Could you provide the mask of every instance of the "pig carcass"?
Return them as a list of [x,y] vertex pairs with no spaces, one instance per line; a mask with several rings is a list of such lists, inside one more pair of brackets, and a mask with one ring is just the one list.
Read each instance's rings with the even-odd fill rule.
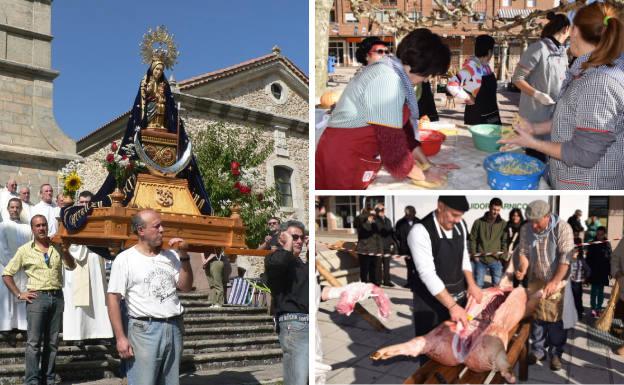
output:
[[453,366],[463,363],[472,370],[478,372],[494,370],[500,371],[507,381],[516,382],[507,359],[506,352],[510,331],[527,315],[533,311],[542,294],[541,290],[529,298],[526,288],[500,288],[494,287],[483,290],[483,299],[478,303],[472,297],[468,302],[466,308],[470,321],[465,329],[458,323],[447,321],[438,326],[426,335],[417,337],[407,342],[383,348],[374,353],[371,358],[375,360],[384,359],[399,355],[417,356],[423,354],[444,365]]
[[378,308],[378,316],[383,319],[387,319],[390,314],[390,300],[384,291],[379,287],[371,283],[356,282],[342,287],[335,287],[330,289],[329,294],[329,299],[339,298],[338,304],[336,306],[336,310],[341,314],[350,315],[353,311],[356,303],[372,297]]

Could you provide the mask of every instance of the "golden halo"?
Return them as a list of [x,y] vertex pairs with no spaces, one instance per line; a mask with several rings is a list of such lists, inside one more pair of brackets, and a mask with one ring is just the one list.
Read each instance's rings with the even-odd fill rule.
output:
[[162,62],[166,69],[171,69],[177,62],[177,57],[179,56],[179,52],[171,34],[167,31],[166,26],[162,25],[153,30],[150,28],[146,34],[144,34],[143,39],[140,45],[142,59],[145,64],[150,64],[156,59]]

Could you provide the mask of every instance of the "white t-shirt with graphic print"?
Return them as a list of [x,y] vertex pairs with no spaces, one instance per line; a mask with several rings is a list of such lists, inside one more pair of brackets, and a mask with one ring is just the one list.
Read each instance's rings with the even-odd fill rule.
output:
[[158,256],[147,256],[138,251],[135,246],[120,253],[115,259],[112,266],[108,287],[108,293],[119,293],[125,298],[130,317],[147,317],[164,318],[176,316],[182,314],[183,309],[176,291],[181,265],[178,254],[172,250],[162,250]]

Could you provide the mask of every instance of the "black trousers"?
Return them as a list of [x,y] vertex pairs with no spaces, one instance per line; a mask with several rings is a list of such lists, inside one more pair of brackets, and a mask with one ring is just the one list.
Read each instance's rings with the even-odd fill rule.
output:
[[390,274],[390,257],[382,257],[382,263],[383,267],[382,280],[383,284],[387,285],[391,283]]
[[583,290],[582,286],[582,282],[577,282],[571,281],[571,287],[574,299],[574,302],[577,310],[578,318],[581,318],[583,313],[582,298]]
[[380,269],[381,258],[376,256],[371,256],[362,254],[358,254],[359,258],[360,266],[360,281],[367,283],[373,283],[380,286],[380,278],[377,272],[381,270]]

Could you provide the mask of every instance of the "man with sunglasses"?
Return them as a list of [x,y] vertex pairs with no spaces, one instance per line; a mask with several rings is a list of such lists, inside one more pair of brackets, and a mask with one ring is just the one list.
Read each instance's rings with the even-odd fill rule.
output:
[[[29,223],[35,239],[19,247],[15,255],[5,268],[2,274],[4,283],[19,301],[27,301],[27,342],[25,352],[25,384],[30,385],[37,385],[44,383],[51,385],[55,384],[55,362],[57,351],[59,334],[61,327],[64,302],[62,287],[63,278],[62,269],[73,270],[76,266],[75,262],[64,245],[61,253],[51,243],[48,233],[48,225],[46,217],[42,215],[35,215]],[[28,277],[27,291],[21,292],[16,285],[14,278],[15,274],[23,269]]]
[[265,237],[264,242],[259,245],[257,249],[270,250],[275,250],[281,246],[278,240],[280,222],[279,218],[273,216],[268,220],[267,225],[269,229],[269,233]]
[[308,329],[309,324],[308,289],[308,262],[302,260],[300,256],[305,240],[305,227],[301,222],[290,220],[281,228],[285,229],[279,235],[279,241],[282,247],[265,257],[265,271],[268,286],[271,291],[272,301],[274,305],[280,344],[283,351],[284,385],[298,385],[305,384],[308,380]]

